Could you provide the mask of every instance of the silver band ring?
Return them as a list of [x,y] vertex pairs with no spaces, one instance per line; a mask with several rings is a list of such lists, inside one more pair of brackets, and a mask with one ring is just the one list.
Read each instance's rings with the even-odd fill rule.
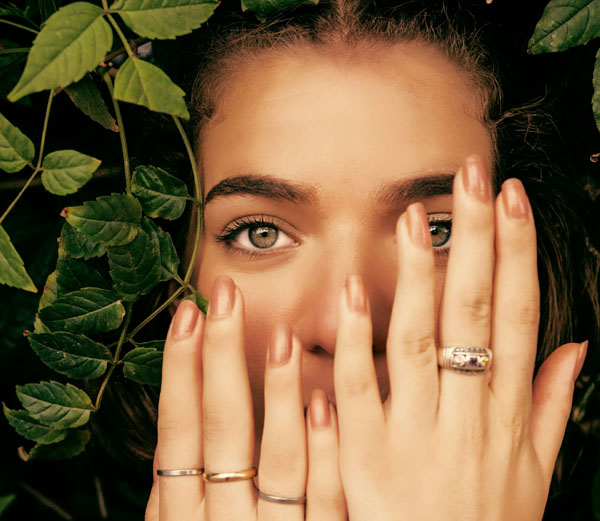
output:
[[162,476],[181,476],[200,475],[204,473],[204,468],[192,468],[190,469],[175,469],[171,470],[161,469],[157,469],[157,475]]
[[289,498],[277,496],[270,495],[266,494],[257,488],[258,497],[267,501],[282,504],[295,504],[297,505],[306,503],[306,496],[298,498]]
[[464,346],[447,346],[438,348],[437,352],[438,364],[441,368],[448,369],[463,374],[478,374],[483,373],[489,370],[492,362],[492,351],[486,347]]

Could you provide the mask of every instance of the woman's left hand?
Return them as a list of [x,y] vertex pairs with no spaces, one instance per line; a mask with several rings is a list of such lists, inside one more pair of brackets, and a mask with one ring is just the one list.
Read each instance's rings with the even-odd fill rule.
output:
[[[538,337],[539,301],[535,231],[531,209],[521,182],[515,179],[508,180],[494,203],[489,176],[482,159],[472,155],[459,170],[454,186],[452,249],[448,263],[437,328],[434,291],[434,259],[426,217],[421,204],[411,205],[397,224],[398,260],[397,286],[387,342],[387,357],[391,394],[382,405],[373,362],[371,320],[361,280],[351,276],[341,297],[335,360],[335,385],[340,437],[340,470],[351,521],[419,520],[538,521],[542,518],[555,463],[570,412],[574,381],[585,357],[585,345],[567,344],[551,353],[532,384]],[[436,346],[490,347],[494,355],[490,371],[472,375],[437,368]]]

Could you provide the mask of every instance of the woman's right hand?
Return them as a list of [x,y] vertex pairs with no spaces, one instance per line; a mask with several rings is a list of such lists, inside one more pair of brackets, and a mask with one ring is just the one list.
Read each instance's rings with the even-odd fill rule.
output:
[[322,390],[313,392],[305,425],[301,385],[301,349],[299,341],[286,326],[276,325],[269,344],[265,373],[265,419],[257,481],[262,492],[273,496],[295,498],[306,496],[306,504],[281,504],[258,498],[252,479],[221,483],[205,483],[201,475],[177,476],[157,476],[156,470],[203,468],[208,472],[235,472],[253,468],[254,424],[251,392],[246,364],[243,297],[229,277],[218,277],[213,286],[206,320],[192,301],[180,302],[166,339],[158,417],[158,443],[154,461],[154,482],[146,510],[146,521],[165,521],[274,520],[345,521],[346,509],[338,468],[338,438],[335,411]]

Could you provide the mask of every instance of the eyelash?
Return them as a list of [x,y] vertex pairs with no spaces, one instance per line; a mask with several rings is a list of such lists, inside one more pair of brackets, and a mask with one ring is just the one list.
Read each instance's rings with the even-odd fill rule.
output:
[[[255,216],[242,217],[235,220],[226,227],[221,234],[214,235],[215,240],[223,245],[224,248],[231,252],[253,258],[262,257],[274,254],[266,247],[264,253],[259,250],[252,250],[235,246],[232,244],[236,237],[241,234],[244,230],[248,230],[252,227],[270,227],[282,232],[290,238],[297,244],[297,240],[293,238],[289,232],[284,230],[290,226],[286,226],[284,222],[272,216],[260,215]],[[452,222],[452,217],[450,213],[444,213],[440,212],[427,214],[430,226],[430,232],[432,227],[436,226],[449,231],[451,236]],[[451,237],[441,247],[434,247],[434,253],[440,257],[447,257],[449,253]],[[275,251],[282,249],[278,247]]]

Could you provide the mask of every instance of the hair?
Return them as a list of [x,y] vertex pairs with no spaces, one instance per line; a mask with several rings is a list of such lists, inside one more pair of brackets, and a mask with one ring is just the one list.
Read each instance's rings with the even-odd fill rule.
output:
[[[399,45],[417,45],[437,50],[458,68],[474,92],[473,107],[490,132],[494,149],[494,184],[496,192],[507,177],[517,177],[522,181],[530,198],[536,224],[541,295],[541,313],[537,367],[555,348],[582,333],[598,339],[597,318],[600,314],[598,294],[598,254],[592,245],[597,243],[597,237],[591,237],[591,216],[584,211],[589,206],[573,179],[573,159],[565,154],[564,143],[541,99],[516,106],[503,85],[504,77],[501,65],[490,50],[490,43],[472,15],[459,7],[453,10],[444,3],[436,9],[431,2],[396,2],[353,0],[321,0],[318,5],[299,5],[280,13],[269,22],[262,23],[236,12],[217,12],[198,33],[193,50],[185,54],[186,59],[195,56],[197,76],[190,82],[188,63],[182,80],[191,84],[190,120],[189,129],[196,147],[196,157],[201,158],[203,138],[209,123],[219,117],[219,109],[226,104],[228,88],[266,60],[297,53],[329,57],[350,61],[390,50]],[[117,380],[105,396],[110,408],[119,412],[106,413],[109,420],[98,421],[98,431],[121,425],[119,434],[108,448],[115,453],[151,460],[156,441],[156,391]],[[574,442],[563,444],[564,457],[557,463],[556,478],[567,477],[578,453],[581,439],[574,435]],[[598,353],[590,348],[586,368],[598,367]]]

